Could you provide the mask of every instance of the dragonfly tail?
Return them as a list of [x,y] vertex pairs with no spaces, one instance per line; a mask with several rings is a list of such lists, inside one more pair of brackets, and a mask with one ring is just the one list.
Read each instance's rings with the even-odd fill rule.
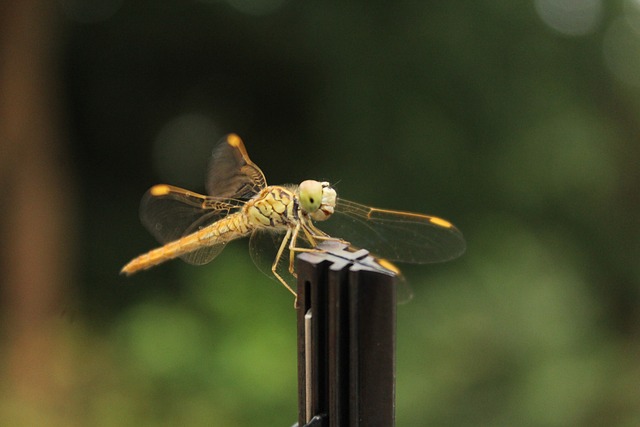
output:
[[135,258],[123,267],[120,273],[128,276],[139,271],[148,269],[158,265],[166,261],[171,260],[184,255],[197,249],[197,236],[194,232],[194,234],[181,239],[146,253]]

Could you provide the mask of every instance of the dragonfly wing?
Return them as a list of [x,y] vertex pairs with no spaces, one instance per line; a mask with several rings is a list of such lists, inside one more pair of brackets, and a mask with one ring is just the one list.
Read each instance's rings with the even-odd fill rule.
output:
[[362,205],[340,198],[337,202],[334,215],[326,221],[316,225],[330,235],[350,242],[353,246],[366,249],[376,256],[393,261],[420,264],[446,261],[458,257],[465,251],[466,245],[462,234],[457,228],[447,221],[436,217],[413,213],[374,208]]
[[142,199],[140,209],[140,215],[142,223],[159,242],[164,244],[178,239],[183,236],[191,233],[220,219],[241,206],[243,202],[231,199],[222,199],[204,196],[184,189],[167,185],[156,185],[146,192]]
[[201,265],[206,264],[210,262],[220,254],[226,245],[226,242],[210,246],[207,246],[181,256],[179,257],[186,262],[193,265]]
[[244,200],[248,200],[261,190],[266,187],[266,180],[260,168],[251,161],[242,140],[236,134],[231,134],[224,137],[214,150],[209,164],[206,182],[207,193],[211,196],[222,198],[232,198]]

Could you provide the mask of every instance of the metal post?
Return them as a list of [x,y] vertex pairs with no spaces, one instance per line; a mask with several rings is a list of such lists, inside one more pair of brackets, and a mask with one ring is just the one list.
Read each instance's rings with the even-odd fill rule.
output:
[[330,427],[395,426],[395,353],[396,301],[395,274],[381,266],[364,250],[350,251],[345,244],[326,242],[320,246],[324,252],[299,254],[297,258],[298,290],[298,349],[299,417],[297,425],[308,427],[317,426]]

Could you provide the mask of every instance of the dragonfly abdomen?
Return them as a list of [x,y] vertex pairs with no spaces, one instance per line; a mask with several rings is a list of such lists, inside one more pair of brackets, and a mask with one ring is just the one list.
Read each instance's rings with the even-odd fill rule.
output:
[[254,228],[240,212],[237,212],[219,220],[212,224],[182,239],[186,239],[191,236],[195,236],[195,240],[196,248],[204,245],[213,245],[230,241],[247,235]]
[[128,275],[138,271],[150,268],[168,260],[173,259],[196,249],[198,243],[197,232],[190,235],[169,243],[161,247],[150,251],[135,258],[122,268],[121,272]]
[[122,268],[121,272],[125,274],[131,274],[138,271],[147,269],[167,261],[190,253],[208,246],[223,244],[235,239],[246,236],[253,228],[240,213],[235,213],[197,231],[137,257]]

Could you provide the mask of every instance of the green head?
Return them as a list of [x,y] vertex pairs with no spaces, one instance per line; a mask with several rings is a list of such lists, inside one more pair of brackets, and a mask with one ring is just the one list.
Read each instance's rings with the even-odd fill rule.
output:
[[309,214],[311,218],[318,221],[322,221],[327,219],[333,214],[336,202],[336,191],[332,188],[328,182],[321,182],[313,180],[306,180],[301,183],[298,188],[298,196],[302,210]]

